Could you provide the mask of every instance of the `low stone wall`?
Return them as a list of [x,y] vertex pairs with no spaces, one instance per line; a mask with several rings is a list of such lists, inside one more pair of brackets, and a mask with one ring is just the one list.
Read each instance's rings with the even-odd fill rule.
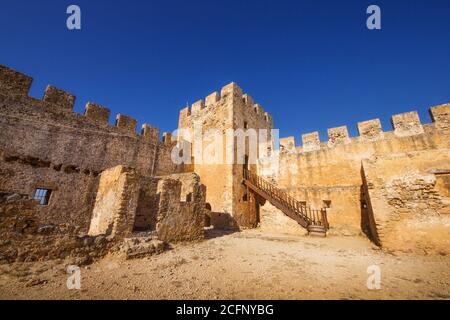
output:
[[0,263],[28,262],[55,259],[70,259],[73,264],[80,265],[87,264],[105,255],[116,247],[116,243],[104,236],[92,237],[87,236],[78,233],[79,229],[74,227],[69,224],[42,224],[39,219],[37,207],[38,203],[25,195],[6,193],[0,193]]
[[204,229],[205,217],[207,210],[205,205],[206,189],[200,182],[199,176],[193,173],[177,174],[164,177],[158,182],[159,206],[157,217],[156,231],[159,239],[167,242],[188,241],[200,240],[204,238]]
[[145,231],[155,231],[160,239],[167,242],[200,240],[204,238],[204,226],[206,211],[205,199],[206,195],[206,189],[200,182],[199,176],[193,173],[177,174],[159,177],[139,177],[133,169],[119,166],[106,170],[101,174],[95,207],[93,211],[89,235],[94,236],[103,234],[120,239],[130,237],[134,232]]

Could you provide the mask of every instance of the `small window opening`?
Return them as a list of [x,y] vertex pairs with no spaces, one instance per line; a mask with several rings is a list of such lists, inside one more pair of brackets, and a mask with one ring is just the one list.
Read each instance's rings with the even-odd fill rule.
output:
[[190,193],[186,195],[186,202],[192,202],[192,193]]
[[246,192],[243,197],[243,202],[247,202],[248,200],[248,195]]
[[245,120],[244,125],[244,129],[248,129],[248,124]]
[[37,188],[34,197],[35,200],[38,200],[40,205],[48,205],[52,191],[52,190],[49,189]]
[[331,208],[331,200],[323,200],[323,206],[328,209]]

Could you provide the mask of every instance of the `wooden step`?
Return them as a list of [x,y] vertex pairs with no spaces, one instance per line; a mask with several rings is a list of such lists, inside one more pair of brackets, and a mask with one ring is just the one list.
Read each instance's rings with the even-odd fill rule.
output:
[[326,237],[326,229],[322,226],[313,225],[309,225],[307,228],[308,231],[310,236],[317,237]]

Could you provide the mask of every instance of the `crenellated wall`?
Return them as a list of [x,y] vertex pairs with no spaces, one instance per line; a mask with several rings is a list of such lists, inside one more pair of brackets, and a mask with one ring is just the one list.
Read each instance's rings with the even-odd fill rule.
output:
[[49,206],[40,206],[39,210],[44,222],[65,223],[81,226],[83,230],[87,230],[98,186],[99,174],[105,170],[120,165],[135,168],[137,173],[142,176],[172,173],[176,167],[159,162],[170,159],[170,146],[159,140],[159,130],[148,124],[143,125],[141,131],[137,133],[137,121],[131,117],[121,114],[117,115],[114,126],[110,124],[110,109],[95,103],[86,103],[84,115],[73,111],[76,96],[53,86],[47,86],[42,100],[27,96],[33,79],[0,64],[0,190],[29,194],[33,196],[36,188],[44,188],[53,190]]
[[280,139],[280,152],[269,158],[259,160],[258,173],[271,180],[279,186],[295,195],[299,201],[305,201],[310,207],[319,208],[330,206],[328,214],[332,231],[354,234],[361,232],[361,190],[362,184],[361,163],[363,159],[379,158],[394,154],[409,152],[432,150],[448,150],[450,146],[450,104],[430,108],[430,112],[433,122],[428,124],[422,124],[416,111],[392,116],[393,131],[383,131],[379,119],[361,122],[357,125],[359,136],[355,137],[350,137],[346,126],[328,129],[328,141],[320,142],[318,131],[302,135],[302,146],[295,146],[295,137]]
[[[145,123],[137,134],[137,119],[121,114],[116,115],[114,125],[110,123],[111,111],[106,107],[88,101],[83,114],[73,112],[76,96],[53,86],[47,86],[42,100],[27,96],[33,79],[10,68],[0,66],[0,192],[34,195],[36,188],[52,189],[50,204],[37,207],[40,223],[68,224],[84,231],[88,230],[96,197],[99,203],[109,202],[98,195],[101,190],[107,196],[112,189],[116,193],[115,212],[127,221],[127,235],[132,224],[135,230],[160,230],[166,239],[184,240],[202,238],[204,205],[211,209],[211,223],[217,227],[254,227],[259,224],[265,229],[304,234],[298,225],[248,190],[243,184],[243,169],[248,168],[292,194],[300,201],[314,208],[327,208],[331,232],[347,234],[376,233],[378,225],[386,243],[392,243],[389,230],[401,228],[402,224],[391,224],[385,218],[398,213],[397,198],[393,200],[383,192],[404,187],[399,201],[408,203],[406,209],[431,203],[447,215],[450,201],[448,155],[450,147],[450,103],[430,108],[432,123],[422,124],[416,111],[395,115],[391,118],[392,130],[384,131],[378,118],[357,123],[358,136],[350,137],[346,126],[327,129],[328,139],[321,142],[318,131],[301,135],[302,145],[296,146],[295,137],[280,138],[280,150],[273,150],[276,142],[272,136],[273,121],[271,116],[235,83],[231,83],[180,111],[178,134],[164,133],[160,142],[158,129]],[[250,129],[266,130],[266,139],[256,136],[257,148],[255,160],[249,152]],[[179,151],[174,146],[187,146],[190,163],[176,164],[172,158]],[[237,159],[237,132],[244,134],[246,149],[244,159]],[[425,201],[413,201],[417,185],[425,185]],[[123,209],[122,200],[131,200],[135,216],[131,218]],[[168,214],[165,208],[176,198],[187,198],[176,204],[175,214]],[[130,176],[135,183],[131,195],[122,187]],[[388,215],[377,212],[387,204],[395,206]],[[390,164],[412,179],[405,179],[389,169]],[[99,216],[108,217],[110,207],[102,205]],[[195,200],[189,205],[186,184]],[[161,200],[159,188],[165,189],[167,197]],[[259,152],[265,149],[271,152],[269,158]],[[173,228],[173,220],[182,223],[182,227]],[[401,170],[403,165],[410,165],[408,171]],[[412,189],[406,186],[405,182],[412,181]],[[98,184],[102,176],[106,185]],[[168,180],[159,186],[159,179]],[[402,207],[399,216],[406,216]],[[235,135],[229,139],[229,130]],[[102,233],[106,229],[99,224]]]

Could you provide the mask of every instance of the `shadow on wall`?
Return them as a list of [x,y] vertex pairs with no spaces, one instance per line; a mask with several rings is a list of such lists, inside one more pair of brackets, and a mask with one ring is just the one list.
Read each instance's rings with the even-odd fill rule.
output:
[[210,217],[210,222],[212,226],[216,229],[227,230],[235,231],[239,231],[239,226],[236,220],[229,213],[217,212],[211,212],[209,213]]
[[368,187],[363,167],[361,165],[361,176],[363,184],[361,187],[360,199],[361,203],[361,229],[366,236],[374,243],[379,246],[381,246],[381,243],[378,234],[371,204],[369,197]]

